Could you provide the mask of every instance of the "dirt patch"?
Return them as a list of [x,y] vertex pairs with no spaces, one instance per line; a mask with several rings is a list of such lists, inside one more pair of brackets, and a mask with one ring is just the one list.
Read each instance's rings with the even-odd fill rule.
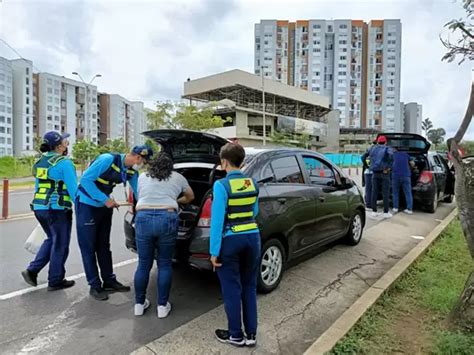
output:
[[430,317],[430,313],[420,309],[411,309],[407,312],[400,313],[392,323],[387,327],[386,332],[391,332],[398,341],[399,349],[394,353],[413,354],[425,354],[429,351],[431,340],[429,336],[429,332],[425,329],[425,325]]

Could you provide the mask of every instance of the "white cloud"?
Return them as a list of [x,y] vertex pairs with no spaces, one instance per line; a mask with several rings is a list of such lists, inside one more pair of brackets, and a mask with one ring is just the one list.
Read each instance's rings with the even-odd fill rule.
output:
[[[470,62],[459,66],[455,63],[445,63],[440,60],[445,51],[438,37],[445,22],[463,15],[459,2],[440,1],[314,1],[239,1],[235,0],[165,1],[34,1],[3,0],[0,4],[0,35],[41,70],[69,76],[72,71],[80,71],[86,79],[99,72],[104,76],[96,82],[100,90],[143,101],[151,106],[156,99],[178,99],[182,91],[183,83],[188,77],[195,78],[234,68],[253,71],[253,25],[263,19],[278,19],[345,18],[369,20],[373,19],[400,18],[402,22],[402,86],[401,97],[404,102],[416,101],[423,104],[424,117],[429,117],[452,135],[464,114],[470,82]],[[14,53],[0,43],[0,56],[15,57]],[[470,139],[474,139],[474,129],[470,129]]]

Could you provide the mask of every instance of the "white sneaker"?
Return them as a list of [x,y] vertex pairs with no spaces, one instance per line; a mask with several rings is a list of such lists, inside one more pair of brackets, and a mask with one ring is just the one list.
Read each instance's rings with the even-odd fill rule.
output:
[[398,211],[398,208],[393,208],[392,211],[394,213],[398,213],[399,209]]
[[413,214],[412,210],[406,209],[405,208],[404,213],[411,215]]
[[144,304],[135,304],[134,309],[134,315],[137,316],[141,316],[143,315],[145,310],[150,306],[150,303],[148,299],[145,299],[145,300]]
[[158,314],[158,318],[166,318],[170,312],[171,310],[171,305],[168,301],[166,305],[167,306],[158,306],[157,309]]
[[371,218],[377,218],[381,215],[377,212],[374,212],[372,211],[369,216]]
[[383,218],[390,218],[394,216],[392,214],[388,212],[389,213],[385,213],[383,214]]

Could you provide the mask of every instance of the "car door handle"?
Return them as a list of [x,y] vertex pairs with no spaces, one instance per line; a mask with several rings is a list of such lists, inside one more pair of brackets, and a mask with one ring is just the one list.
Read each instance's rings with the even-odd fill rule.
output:
[[281,204],[285,204],[287,201],[287,199],[285,198],[278,198],[277,201]]
[[326,198],[323,196],[319,196],[319,200],[320,202],[324,202]]

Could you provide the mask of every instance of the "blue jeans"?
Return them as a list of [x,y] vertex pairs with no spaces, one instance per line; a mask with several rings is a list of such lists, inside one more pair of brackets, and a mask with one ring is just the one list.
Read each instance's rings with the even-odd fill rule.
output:
[[365,172],[365,176],[364,174],[365,180],[365,203],[367,208],[371,208],[372,204],[372,176],[373,176],[372,172]]
[[382,188],[383,197],[384,213],[389,213],[389,204],[390,182],[390,178],[389,174],[385,174],[381,172],[374,172],[372,179],[372,208],[373,212],[377,212],[377,202],[378,194]]
[[406,202],[406,206],[408,210],[412,210],[413,208],[412,186],[411,185],[411,177],[406,177],[394,175],[393,174],[392,179],[393,206],[395,210],[399,208],[399,197],[400,187],[403,190]]
[[176,212],[172,212],[165,210],[138,210],[135,221],[136,233],[136,243],[139,258],[134,280],[135,294],[135,302],[142,305],[145,301],[150,272],[157,251],[157,260],[158,272],[157,276],[158,296],[158,305],[165,306],[168,302],[172,280],[172,258],[175,248],[178,231],[178,217]]
[[65,263],[68,257],[72,223],[72,210],[35,210],[34,214],[47,236],[47,238],[43,243],[38,252],[35,258],[29,265],[27,269],[31,272],[37,274],[49,263],[48,281],[48,285],[53,287],[59,285],[63,280],[65,276]]
[[99,266],[102,279],[104,283],[115,280],[117,276],[113,273],[112,254],[110,248],[110,235],[113,213],[113,209],[105,207],[95,207],[77,201],[76,206],[76,218],[77,236],[87,281],[91,288],[100,289],[102,285],[98,270],[97,263]]
[[230,335],[234,338],[240,338],[243,336],[242,329],[242,317],[246,334],[256,334],[257,328],[257,305],[256,292],[257,276],[260,257],[260,233],[250,233],[223,237],[220,254],[220,259],[222,266],[217,269],[217,273],[220,280],[225,309],[228,321],[228,328]]

